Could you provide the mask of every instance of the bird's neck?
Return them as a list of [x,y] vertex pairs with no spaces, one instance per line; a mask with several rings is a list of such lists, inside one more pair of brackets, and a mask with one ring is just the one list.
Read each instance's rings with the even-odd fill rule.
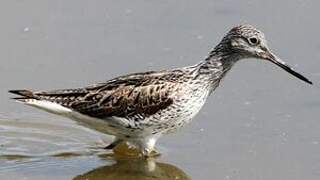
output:
[[228,71],[233,65],[236,62],[241,59],[241,56],[239,56],[239,53],[237,53],[230,51],[230,48],[222,44],[224,43],[221,43],[215,47],[209,54],[205,59],[205,60],[201,62],[200,71],[201,72],[202,71],[203,72],[208,71],[208,73],[215,73],[218,69],[224,72],[224,71]]
[[229,50],[231,48],[225,47],[222,45],[218,45],[213,49],[205,59],[197,65],[196,77],[199,77],[199,79],[204,79],[208,80],[208,89],[210,93],[209,94],[214,91],[214,90],[219,84],[221,80],[231,68],[235,62],[236,62],[242,58],[238,54]]

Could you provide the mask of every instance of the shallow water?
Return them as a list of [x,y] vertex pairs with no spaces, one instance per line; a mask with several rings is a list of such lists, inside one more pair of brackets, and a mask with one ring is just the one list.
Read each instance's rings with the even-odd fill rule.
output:
[[[320,45],[318,35],[320,25],[318,8],[320,3],[314,0],[272,1],[216,1],[204,0],[195,2],[190,0],[184,1],[109,1],[61,0],[51,1],[47,0],[37,1],[5,0],[0,7],[0,50],[0,179],[126,179],[130,178],[141,179],[241,179],[267,180],[272,179],[320,179],[320,173],[320,86],[319,55]],[[178,133],[164,137],[158,142],[157,149],[163,154],[159,157],[148,161],[116,158],[109,152],[101,150],[104,145],[109,143],[112,137],[103,135],[78,125],[68,119],[46,113],[14,102],[9,99],[8,89],[26,88],[47,90],[52,89],[78,87],[109,79],[115,76],[126,73],[190,65],[200,61],[231,27],[240,23],[251,23],[265,32],[270,48],[280,57],[312,80],[315,85],[309,86],[269,63],[253,59],[240,61],[227,76],[200,113],[191,124]]]

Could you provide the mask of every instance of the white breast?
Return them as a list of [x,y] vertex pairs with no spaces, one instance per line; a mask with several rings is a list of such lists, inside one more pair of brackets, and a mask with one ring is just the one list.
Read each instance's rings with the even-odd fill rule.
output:
[[181,127],[189,123],[198,113],[204,105],[209,94],[209,89],[199,86],[199,88],[195,88],[193,85],[193,88],[189,87],[185,87],[183,91],[183,95],[178,97],[174,100],[174,103],[167,108],[152,116],[147,119],[146,121],[154,125],[149,129],[154,133],[169,133],[174,132]]

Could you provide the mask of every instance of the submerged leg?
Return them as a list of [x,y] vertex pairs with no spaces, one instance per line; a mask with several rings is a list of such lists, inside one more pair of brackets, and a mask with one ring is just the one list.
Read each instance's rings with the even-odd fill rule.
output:
[[123,140],[118,138],[114,138],[116,139],[110,144],[103,149],[107,149],[110,150],[114,148],[119,144],[122,142],[123,142]]
[[156,152],[153,156],[152,152],[154,152],[154,147],[156,143],[157,139],[156,137],[148,137],[150,138],[145,138],[139,141],[138,144],[140,151],[140,152],[142,156],[148,158],[146,157],[156,156],[160,154],[161,153]]

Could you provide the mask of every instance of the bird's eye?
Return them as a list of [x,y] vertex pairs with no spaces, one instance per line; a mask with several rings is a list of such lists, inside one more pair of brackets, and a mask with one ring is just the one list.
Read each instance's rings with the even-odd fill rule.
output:
[[249,38],[249,40],[250,44],[255,45],[257,45],[259,41],[258,40],[256,37],[253,37]]

